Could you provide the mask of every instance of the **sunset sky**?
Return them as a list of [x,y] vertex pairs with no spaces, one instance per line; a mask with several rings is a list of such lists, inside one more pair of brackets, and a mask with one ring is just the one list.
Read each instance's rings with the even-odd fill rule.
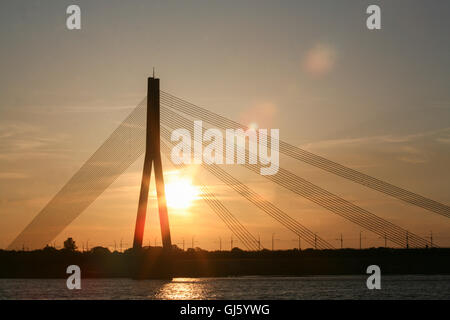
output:
[[[247,125],[254,123],[263,128],[279,128],[281,139],[332,160],[445,204],[450,204],[450,17],[450,2],[398,1],[126,1],[21,1],[0,2],[0,248],[6,248],[11,242],[146,95],[146,80],[155,66],[162,90]],[[203,201],[196,185],[207,184],[256,238],[260,235],[263,247],[271,248],[271,235],[275,232],[276,248],[297,247],[297,237],[197,165],[182,171],[163,159],[167,187],[172,240],[179,246],[190,247],[193,236],[197,247],[217,250],[221,236],[224,249],[229,249],[231,233]],[[81,249],[82,243],[112,247],[122,240],[125,248],[131,246],[139,194],[143,156],[98,199],[55,239],[57,247],[70,235]],[[413,206],[292,159],[280,157],[280,166],[422,237],[428,237],[432,230],[434,241],[441,246],[450,246],[450,221],[444,217]],[[336,247],[342,232],[345,247],[359,247],[360,227],[238,166],[223,166],[227,170]],[[143,244],[161,244],[155,196],[152,192]],[[377,3],[382,9],[382,30],[370,31],[366,28],[366,6]],[[66,7],[75,3],[81,7],[82,30],[66,30]],[[385,240],[363,229],[363,246],[382,246]],[[172,195],[187,188],[191,196],[182,203]]]

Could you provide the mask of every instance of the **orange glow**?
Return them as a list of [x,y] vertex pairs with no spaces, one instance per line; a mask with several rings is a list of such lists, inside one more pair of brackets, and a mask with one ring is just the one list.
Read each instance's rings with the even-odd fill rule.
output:
[[[167,205],[172,208],[179,209],[186,209],[192,206],[193,202],[197,199],[200,193],[198,187],[192,184],[191,180],[187,178],[181,178],[175,177],[168,181],[165,186]],[[187,212],[186,210],[181,212]]]

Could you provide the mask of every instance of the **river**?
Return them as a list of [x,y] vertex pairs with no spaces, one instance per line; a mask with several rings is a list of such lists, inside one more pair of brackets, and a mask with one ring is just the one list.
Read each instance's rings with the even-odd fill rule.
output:
[[282,299],[450,299],[450,275],[386,275],[381,277],[381,290],[368,290],[366,284],[367,276],[356,275],[352,276],[322,276],[300,277],[238,277],[216,278],[176,278],[171,281],[147,280],[135,280],[122,278],[108,279],[81,279],[81,290],[68,290],[66,286],[66,279],[0,279],[0,299],[132,299]]

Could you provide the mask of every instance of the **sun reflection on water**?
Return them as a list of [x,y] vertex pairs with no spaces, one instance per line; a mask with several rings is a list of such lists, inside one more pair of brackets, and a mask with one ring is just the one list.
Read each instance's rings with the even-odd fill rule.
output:
[[161,287],[156,295],[156,299],[182,300],[193,299],[208,299],[210,292],[209,284],[201,279],[187,278],[174,278],[173,281],[165,284]]

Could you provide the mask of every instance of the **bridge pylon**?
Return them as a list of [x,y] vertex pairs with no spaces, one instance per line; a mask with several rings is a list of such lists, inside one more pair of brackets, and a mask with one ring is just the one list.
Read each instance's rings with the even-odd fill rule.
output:
[[148,77],[147,104],[146,144],[146,145],[140,193],[134,237],[133,248],[142,248],[145,225],[148,197],[150,181],[151,177],[152,165],[154,165],[155,180],[158,206],[163,248],[168,249],[172,248],[165,191],[160,148],[160,94],[159,79],[154,77]]

